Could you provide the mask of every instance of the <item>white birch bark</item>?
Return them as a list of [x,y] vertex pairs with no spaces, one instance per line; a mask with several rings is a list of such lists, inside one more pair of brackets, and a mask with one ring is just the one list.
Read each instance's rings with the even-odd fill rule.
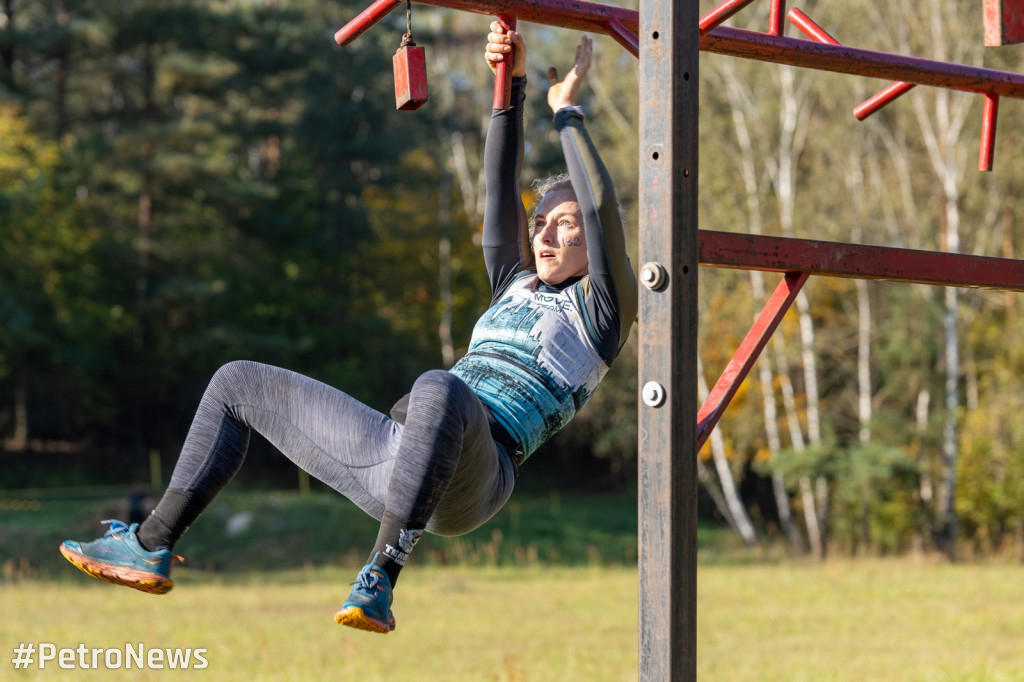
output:
[[[724,90],[729,103],[733,125],[740,151],[739,166],[743,183],[748,229],[751,234],[763,234],[760,191],[755,164],[755,151],[747,120],[747,111],[751,110],[752,97],[748,88],[744,86],[727,60],[719,60],[714,64],[719,67],[717,72],[725,86]],[[777,459],[782,448],[778,425],[778,414],[771,363],[768,354],[762,354],[757,363],[767,443],[772,457]],[[783,475],[775,470],[771,476],[773,494],[781,527],[796,554],[802,554],[805,550],[803,538],[793,522],[790,502]],[[763,272],[752,269],[749,274],[755,307],[762,308],[766,297]]]
[[[973,98],[944,89],[934,88],[928,90],[928,97],[913,97],[913,108],[931,166],[937,178],[943,204],[945,251],[956,253],[960,251],[960,226],[959,187],[967,165],[966,144],[960,143],[965,135],[966,122]],[[958,413],[961,402],[959,390],[960,366],[960,344],[958,326],[960,302],[959,288],[947,287],[944,293],[945,314],[943,322],[945,351],[945,418],[942,443],[944,473],[938,492],[939,513],[941,524],[939,536],[940,548],[954,559],[957,530],[955,506],[956,490],[956,470],[959,441]],[[927,4],[927,26],[922,28],[928,33],[933,58],[964,63],[980,63],[979,48],[966,44],[971,41],[957,39],[949,26],[956,26],[960,15],[955,0],[930,0]]]
[[[711,433],[709,437],[712,451],[712,457],[725,502],[729,512],[728,518],[733,529],[737,532],[748,547],[756,545],[758,541],[753,525],[739,495],[731,469],[725,451],[725,447],[719,424]],[[701,401],[706,401],[709,394],[708,386],[704,373],[702,362],[698,356],[697,363],[698,395]],[[708,487],[707,481],[704,487]]]
[[[769,166],[778,204],[780,229],[785,237],[795,236],[795,170],[806,140],[810,104],[806,86],[797,85],[793,67],[781,66],[778,70],[780,87],[779,140],[774,162]],[[814,348],[814,325],[805,291],[801,290],[796,299],[801,343],[801,363],[803,368],[808,440],[812,446],[820,445],[821,440],[819,396],[817,382],[816,360]],[[827,486],[824,479],[818,479],[815,490],[809,477],[801,477],[799,484],[809,539],[815,557],[822,558],[824,554],[823,514],[827,506]],[[800,428],[794,410],[791,430]]]

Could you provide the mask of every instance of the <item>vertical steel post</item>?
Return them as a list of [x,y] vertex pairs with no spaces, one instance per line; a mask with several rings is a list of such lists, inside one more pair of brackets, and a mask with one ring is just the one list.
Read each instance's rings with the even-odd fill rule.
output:
[[641,267],[639,362],[640,401],[639,406],[639,679],[644,682],[679,682],[696,678],[696,554],[697,504],[696,448],[697,256],[697,172],[699,9],[697,0],[641,0],[639,21],[640,69],[640,134],[639,255]]

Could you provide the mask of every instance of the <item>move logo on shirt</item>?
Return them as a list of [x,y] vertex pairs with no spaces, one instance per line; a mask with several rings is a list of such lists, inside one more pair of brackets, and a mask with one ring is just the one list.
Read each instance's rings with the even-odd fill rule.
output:
[[570,310],[574,309],[571,303],[562,296],[547,294],[538,292],[534,292],[533,297],[533,301],[539,305],[552,309]]

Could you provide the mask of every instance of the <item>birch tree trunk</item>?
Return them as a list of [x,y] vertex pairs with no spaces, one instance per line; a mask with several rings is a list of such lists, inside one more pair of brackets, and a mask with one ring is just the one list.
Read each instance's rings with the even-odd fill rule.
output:
[[[913,99],[915,116],[941,193],[944,250],[954,254],[960,251],[960,224],[959,187],[967,165],[966,144],[962,144],[968,113],[974,98],[942,89],[929,89],[927,98],[918,96]],[[961,403],[959,391],[960,355],[958,326],[960,298],[959,288],[946,287],[944,299],[945,419],[942,438],[943,476],[938,493],[940,523],[937,540],[940,549],[954,560],[958,527],[955,508],[956,488],[956,471],[959,442],[958,412]],[[934,59],[980,64],[979,48],[970,46],[970,40],[953,34],[951,26],[958,26],[960,13],[955,0],[931,0],[927,3],[928,21],[923,30],[927,32]]]
[[[748,230],[751,234],[763,234],[762,213],[755,161],[755,151],[747,120],[746,112],[750,110],[753,97],[748,89],[736,75],[731,63],[726,60],[718,60],[714,63],[718,68],[717,73],[723,81],[740,152],[739,166],[743,182]],[[782,448],[778,425],[778,412],[770,357],[763,353],[757,362],[767,444],[772,457],[777,460]],[[793,522],[790,502],[783,475],[777,470],[771,473],[772,488],[780,525],[796,554],[804,554],[805,548],[802,536]],[[750,269],[749,274],[755,307],[762,308],[766,297],[763,272]]]
[[[743,540],[748,547],[754,546],[758,543],[755,531],[745,507],[739,496],[728,460],[725,453],[725,448],[719,424],[712,432],[709,439],[711,443],[712,456],[725,502],[729,512],[728,517],[730,524]],[[698,355],[697,361],[698,395],[702,402],[707,399],[709,392],[701,360]],[[708,487],[707,481],[704,487]],[[713,488],[714,483],[710,482]]]
[[[795,236],[795,170],[805,143],[810,104],[807,87],[798,87],[794,75],[794,67],[782,66],[778,68],[780,89],[779,138],[777,153],[770,168],[778,204],[780,229],[785,237]],[[813,447],[821,444],[819,396],[814,345],[814,325],[805,291],[801,290],[796,299],[799,322],[801,350],[801,362],[803,370],[808,440]],[[823,558],[825,553],[824,518],[828,502],[826,481],[819,476],[814,486],[808,475],[798,481],[812,552],[816,558]],[[795,397],[787,410],[792,409],[793,424],[791,430],[800,430],[802,443],[802,431],[796,416]]]

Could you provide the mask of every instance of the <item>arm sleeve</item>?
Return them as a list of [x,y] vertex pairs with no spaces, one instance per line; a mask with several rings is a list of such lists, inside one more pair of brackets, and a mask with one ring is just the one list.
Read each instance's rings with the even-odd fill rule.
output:
[[637,315],[638,301],[637,282],[627,254],[624,230],[618,204],[610,177],[585,127],[583,115],[571,109],[562,109],[554,116],[554,124],[560,138],[573,187],[582,212],[587,243],[589,275],[580,283],[589,333],[606,363],[611,364],[628,337],[629,331]]
[[493,109],[485,143],[484,158],[486,193],[482,240],[482,246],[493,298],[497,298],[521,270],[532,265],[532,255],[528,247],[526,216],[519,187],[519,180],[522,167],[524,146],[523,123],[526,77],[512,78],[510,105],[508,110]]

